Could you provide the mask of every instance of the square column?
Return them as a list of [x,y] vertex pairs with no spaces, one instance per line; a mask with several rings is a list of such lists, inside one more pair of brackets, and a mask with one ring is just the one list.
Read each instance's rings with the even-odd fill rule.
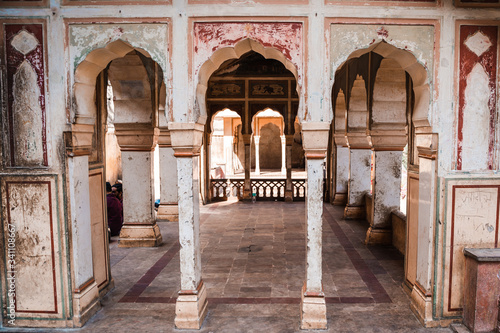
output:
[[286,174],[286,136],[284,135],[281,136],[282,155],[282,163],[281,174],[284,175]]
[[[251,179],[250,175],[251,173],[251,143],[252,135],[250,134],[242,134],[243,140],[245,147],[245,175],[243,195],[243,199],[245,200],[249,200],[252,198]],[[255,155],[258,156],[258,154]]]
[[156,224],[154,212],[154,202],[153,159],[154,157],[153,150],[157,142],[158,134],[158,129],[153,127],[149,124],[137,124],[115,124],[116,135],[122,154],[123,192],[123,205],[124,223],[120,233],[119,247],[152,247],[159,246],[162,242],[162,237],[158,225]]
[[201,277],[201,266],[199,204],[199,156],[204,129],[203,125],[195,123],[168,123],[171,131],[172,145],[177,162],[179,222],[180,261],[181,287],[176,303],[176,309],[175,326],[180,329],[200,329],[207,312],[207,297],[206,290]]
[[[259,148],[260,140],[260,136],[254,136],[255,152],[255,160],[256,158],[255,165],[255,173],[256,175],[260,175],[260,152]],[[245,156],[245,164],[246,162],[246,154]],[[246,171],[246,168],[245,169]]]
[[326,329],[327,325],[325,296],[322,286],[322,232],[323,200],[323,164],[326,154],[328,143],[329,123],[312,122],[310,123],[304,123],[302,128],[303,144],[305,152],[307,173],[306,221],[306,278],[303,286],[301,298],[301,329]]
[[286,142],[286,172],[285,195],[285,201],[288,202],[292,202],[293,200],[293,194],[292,171],[292,153],[293,135],[287,135],[285,136]]
[[349,148],[344,146],[337,146],[336,151],[335,176],[335,195],[333,203],[335,205],[342,206],[346,205],[347,201],[348,186],[349,172]]
[[355,219],[364,218],[365,214],[364,201],[365,194],[370,192],[371,182],[371,149],[350,149],[349,151],[349,168],[348,191],[347,205],[344,211],[344,218],[349,219]]
[[372,214],[372,218],[368,219],[371,223],[370,227],[367,232],[365,242],[367,244],[379,244],[388,245],[392,244],[392,230],[391,213],[395,210],[399,210],[400,204],[401,178],[402,156],[402,151],[374,151],[374,169],[373,190],[372,194],[373,198]]
[[83,326],[101,307],[99,300],[99,289],[94,277],[92,249],[91,209],[90,198],[89,166],[88,159],[92,145],[93,125],[72,124],[72,132],[64,132],[65,138],[67,157],[69,208],[69,218],[71,222],[70,242],[72,246],[71,250],[72,278],[73,285],[71,286],[74,312],[73,319],[74,326],[79,327]]
[[174,156],[174,151],[171,145],[171,139],[169,129],[160,129],[160,135],[158,140],[160,164],[160,203],[156,216],[157,220],[162,220],[174,222],[178,221],[177,189],[177,164],[176,159]]

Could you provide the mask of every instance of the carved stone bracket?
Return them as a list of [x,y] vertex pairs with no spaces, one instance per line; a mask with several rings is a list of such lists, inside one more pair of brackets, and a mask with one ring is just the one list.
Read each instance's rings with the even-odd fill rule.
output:
[[122,151],[149,151],[155,148],[158,141],[159,129],[154,127],[149,123],[115,123],[115,131],[118,143]]
[[326,122],[308,122],[302,124],[303,147],[307,158],[325,158],[328,147],[330,123]]
[[204,130],[204,125],[197,123],[186,123],[170,122],[169,125],[171,141],[172,148],[174,149],[176,157],[191,156],[199,154],[202,143],[202,141]]
[[66,151],[69,156],[77,156],[90,155],[92,148],[92,140],[94,132],[94,125],[86,124],[72,124],[71,131],[64,132],[64,136]]

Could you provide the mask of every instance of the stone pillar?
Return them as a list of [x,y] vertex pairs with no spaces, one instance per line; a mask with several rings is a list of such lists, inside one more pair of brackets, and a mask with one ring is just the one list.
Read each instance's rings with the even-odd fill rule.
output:
[[375,244],[388,245],[392,244],[391,212],[395,210],[399,210],[400,204],[401,175],[402,159],[402,151],[380,151],[374,150],[374,174],[372,196],[373,200],[372,211],[371,225],[367,232],[365,242],[367,244]]
[[159,246],[162,242],[162,237],[154,215],[154,199],[153,162],[153,150],[157,142],[159,130],[148,124],[135,123],[131,124],[115,124],[115,129],[118,143],[120,147],[122,156],[123,190],[123,205],[124,223],[120,233],[119,247],[150,247]]
[[251,179],[250,174],[251,176],[251,138],[252,138],[251,134],[242,134],[243,140],[245,147],[245,177],[244,184],[243,199],[245,200],[249,200],[252,198]]
[[164,220],[173,222],[178,220],[177,189],[177,170],[176,161],[171,143],[171,139],[169,130],[164,128],[160,128],[160,134],[158,140],[160,164],[160,204],[158,208],[156,218],[159,220]]
[[292,202],[293,200],[293,194],[292,171],[292,153],[293,135],[287,135],[285,136],[286,144],[286,172],[285,195],[285,201],[288,202]]
[[438,135],[433,133],[424,132],[416,135],[419,160],[419,188],[417,254],[416,280],[411,293],[411,308],[423,324],[427,326],[434,321],[432,313],[433,296],[433,290],[434,254],[434,225],[436,210],[437,157],[438,145]]
[[336,146],[335,167],[335,195],[333,203],[335,205],[342,206],[346,205],[347,201],[348,186],[349,172],[349,148],[342,146]]
[[67,153],[68,183],[70,203],[71,237],[72,270],[73,292],[74,326],[81,327],[94,314],[101,308],[99,297],[99,289],[94,277],[92,257],[92,239],[91,226],[89,172],[88,156],[92,148],[93,125],[73,124],[71,132],[65,132],[65,141]]
[[172,143],[177,161],[179,218],[180,263],[181,281],[181,288],[176,303],[176,309],[175,326],[180,329],[199,329],[207,312],[207,297],[206,290],[201,277],[201,259],[199,229],[199,155],[203,136],[204,126],[196,123],[168,123],[171,133]]
[[286,175],[286,136],[284,135],[281,136],[282,152],[282,164],[281,173],[282,175]]
[[[259,147],[260,141],[260,136],[254,136],[255,150],[255,160],[256,158],[255,165],[255,173],[256,175],[260,175],[260,151]],[[245,160],[245,164],[246,166],[246,162]],[[246,168],[245,169],[246,171]]]
[[323,163],[326,156],[330,124],[319,122],[302,123],[303,146],[305,151],[307,174],[306,221],[306,279],[302,289],[301,302],[301,329],[326,329],[327,325],[325,296],[322,286],[322,226],[323,204]]
[[205,192],[206,196],[205,198],[206,202],[211,202],[212,197],[211,180],[211,144],[212,136],[209,132],[205,134],[205,165],[204,163],[205,171]]
[[355,149],[349,148],[349,168],[348,191],[347,205],[344,211],[344,218],[349,219],[357,219],[365,217],[365,210],[364,206],[365,194],[370,192],[371,170],[371,149]]

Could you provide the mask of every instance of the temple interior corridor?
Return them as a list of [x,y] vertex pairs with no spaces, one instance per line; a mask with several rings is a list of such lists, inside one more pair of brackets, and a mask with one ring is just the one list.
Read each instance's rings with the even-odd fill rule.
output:
[[[199,332],[299,332],[300,293],[305,273],[305,207],[304,203],[265,202],[249,203],[230,200],[200,207],[202,263],[202,276],[208,292],[208,314]],[[363,244],[368,223],[360,220],[342,220],[343,208],[325,204],[323,223],[323,281],[328,311],[328,332],[451,332],[449,328],[427,329],[422,327],[410,309],[410,300],[401,287],[404,276],[402,255],[393,247],[367,246]],[[81,329],[72,329],[71,332],[137,332],[139,327],[141,332],[189,332],[173,328],[175,302],[180,288],[178,226],[176,222],[159,222],[164,243],[158,248],[119,248],[115,239],[110,244],[112,274],[115,280],[115,288],[103,298],[101,311]]]

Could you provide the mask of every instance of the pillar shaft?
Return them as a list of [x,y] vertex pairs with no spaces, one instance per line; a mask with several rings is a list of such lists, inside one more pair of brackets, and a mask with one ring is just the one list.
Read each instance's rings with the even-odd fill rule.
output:
[[286,138],[283,134],[283,136],[281,136],[282,157],[282,162],[281,173],[282,175],[286,175]]
[[252,195],[251,182],[251,135],[249,134],[244,134],[242,135],[245,147],[245,166],[244,164],[245,172],[244,188],[243,195],[243,199],[247,199],[245,200],[251,199]]
[[398,210],[400,206],[401,172],[402,160],[402,151],[374,151],[374,173],[372,197],[373,199],[373,208],[370,228],[367,233],[366,244],[392,244],[391,214],[393,210]]
[[86,126],[73,126],[73,132],[65,132],[66,140],[68,179],[68,184],[70,203],[69,211],[71,223],[71,253],[73,287],[71,287],[74,313],[73,322],[75,326],[80,327],[96,312],[101,308],[99,300],[99,289],[94,277],[94,265],[92,251],[91,203],[90,198],[90,189],[88,155],[90,151],[92,137],[90,128]]
[[[260,175],[260,136],[254,136],[255,150],[255,173],[256,175]],[[246,168],[245,169],[246,171]]]
[[171,145],[170,134],[167,129],[166,131],[162,130],[160,133],[159,142],[160,175],[160,205],[159,205],[156,217],[159,220],[174,221],[178,221],[177,188],[177,164],[176,159],[174,156],[174,151]]
[[335,177],[335,195],[333,204],[335,205],[344,206],[347,202],[348,185],[349,173],[349,147],[337,146],[336,150]]
[[363,218],[365,215],[364,206],[365,194],[370,193],[371,173],[371,149],[349,149],[349,172],[347,205],[344,212],[344,218]]
[[293,201],[293,194],[292,171],[292,151],[293,135],[287,135],[286,138],[286,172],[285,195],[285,201],[289,202]]
[[153,150],[157,142],[159,132],[157,128],[152,128],[150,124],[137,124],[115,124],[116,135],[121,150],[122,158],[124,223],[120,233],[119,247],[148,247],[159,246],[162,242],[162,237],[154,215],[154,188],[153,173],[154,165],[153,161],[154,157]]
[[322,287],[322,226],[323,204],[323,164],[326,154],[328,143],[329,123],[304,123],[302,128],[303,144],[305,152],[307,173],[306,221],[306,275],[301,297],[301,329],[325,329],[327,326],[325,297]]
[[168,123],[171,131],[172,145],[175,151],[174,155],[177,159],[178,200],[179,210],[180,271],[181,277],[181,288],[176,303],[176,310],[175,325],[181,329],[199,329],[207,312],[207,299],[206,290],[201,277],[201,258],[199,228],[199,154],[203,136],[204,126],[196,123]]

